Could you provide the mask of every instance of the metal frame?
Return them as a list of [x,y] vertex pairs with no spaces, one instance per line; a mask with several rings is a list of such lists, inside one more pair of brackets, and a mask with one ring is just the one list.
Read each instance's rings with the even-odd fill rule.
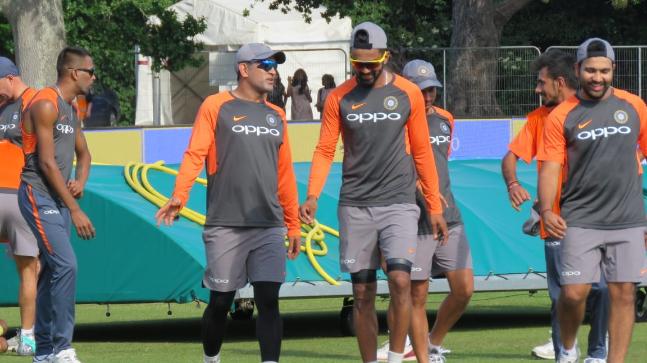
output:
[[[491,273],[486,276],[474,276],[474,292],[515,291],[534,291],[547,289],[547,277],[545,272],[536,272],[530,269],[527,273],[499,274]],[[280,298],[301,298],[343,297],[352,296],[352,284],[348,281],[340,281],[340,286],[335,286],[323,281],[312,282],[308,281],[285,282],[280,289]],[[450,291],[447,278],[431,279],[429,287],[429,293],[446,293]],[[250,284],[238,290],[237,298],[246,299],[253,299],[253,288]],[[377,280],[377,295],[389,295],[387,280]],[[645,276],[639,286],[647,286],[647,276]]]

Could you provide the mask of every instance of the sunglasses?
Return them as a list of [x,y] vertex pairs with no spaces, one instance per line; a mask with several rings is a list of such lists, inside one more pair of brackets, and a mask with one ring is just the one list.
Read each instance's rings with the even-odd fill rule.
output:
[[371,60],[365,61],[367,60],[361,60],[355,59],[351,57],[350,59],[351,63],[352,66],[357,69],[361,69],[366,68],[370,70],[374,70],[380,67],[385,60],[388,55],[388,52],[384,52],[382,56],[378,59]]
[[277,69],[278,65],[278,63],[273,59],[263,59],[265,60],[255,61],[258,63],[257,67],[267,72],[271,71],[273,69]]
[[67,68],[71,70],[75,70],[82,71],[88,73],[89,76],[92,77],[95,75],[95,68],[89,68],[91,69],[85,68]]

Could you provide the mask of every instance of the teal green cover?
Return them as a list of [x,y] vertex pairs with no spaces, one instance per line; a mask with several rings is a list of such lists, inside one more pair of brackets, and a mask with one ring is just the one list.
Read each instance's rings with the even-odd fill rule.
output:
[[[200,286],[205,260],[201,237],[202,227],[181,217],[172,227],[156,226],[154,216],[157,208],[132,190],[123,179],[123,167],[111,166],[93,166],[81,205],[90,217],[97,230],[97,238],[89,241],[79,240],[73,230],[73,243],[79,263],[77,301],[81,303],[114,303],[159,301],[186,302],[196,299],[206,300],[209,292]],[[521,212],[515,212],[510,206],[500,172],[500,160],[463,160],[450,162],[453,190],[465,221],[467,235],[472,248],[475,275],[526,273],[531,269],[537,272],[545,271],[543,244],[540,239],[523,235],[520,227],[529,214],[530,202],[526,204]],[[337,229],[337,201],[341,180],[341,164],[333,164],[324,192],[320,199],[318,215],[320,222]],[[5,244],[0,244],[0,274],[1,278],[0,305],[15,305],[17,300],[17,279],[14,263],[4,254]],[[287,281],[322,281],[303,252],[295,261],[289,261],[287,265]],[[334,278],[348,280],[349,276],[339,271],[338,239],[326,235],[326,242],[329,248],[327,256],[316,257],[321,266]],[[153,185],[165,195],[171,194],[175,177],[156,171],[150,171],[149,178]],[[536,166],[519,164],[519,179],[535,196]],[[195,184],[188,206],[204,214],[205,208],[205,187]],[[295,163],[300,198],[305,198],[310,163]]]

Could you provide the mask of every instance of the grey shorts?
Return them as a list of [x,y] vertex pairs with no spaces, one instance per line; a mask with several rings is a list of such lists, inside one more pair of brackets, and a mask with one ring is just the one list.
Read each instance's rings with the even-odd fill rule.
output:
[[7,193],[0,192],[0,221],[0,240],[8,240],[11,254],[18,256],[38,257],[39,253],[38,243],[33,233],[19,210],[17,194]]
[[599,282],[602,272],[607,282],[631,282],[636,283],[641,281],[641,270],[644,266],[645,260],[644,227],[639,227],[615,230],[609,230],[587,229],[575,227],[569,227],[566,232],[566,236],[562,242],[561,257],[560,280],[562,285],[573,284],[586,284]]
[[236,290],[245,286],[248,282],[252,283],[257,281],[284,282],[286,266],[286,249],[284,240],[286,233],[286,229],[282,227],[256,228],[235,227],[206,227],[203,233],[207,263],[202,283],[204,287],[214,291],[226,292]]
[[425,235],[418,235],[418,244],[415,261],[412,268],[411,279],[415,281],[426,280],[430,277],[452,271],[463,269],[472,269],[472,260],[470,248],[466,236],[464,226],[460,224],[449,229],[448,243],[444,246],[440,246],[438,240],[434,239],[431,234]]
[[381,207],[364,207],[338,206],[338,214],[340,230],[340,265],[343,272],[353,273],[367,269],[378,269],[380,265],[380,252],[385,260],[394,259],[405,259],[413,263],[415,259],[417,240],[417,225],[420,211],[416,204],[395,204]]

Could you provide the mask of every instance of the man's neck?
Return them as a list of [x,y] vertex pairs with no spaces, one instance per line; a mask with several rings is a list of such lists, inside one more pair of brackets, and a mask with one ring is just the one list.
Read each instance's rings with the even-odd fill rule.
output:
[[573,89],[568,88],[563,91],[559,100],[559,103],[561,103],[575,95],[576,95],[577,91]]
[[373,84],[371,88],[376,89],[376,88],[380,88],[385,86],[394,78],[393,74],[385,69],[381,72],[381,74],[380,75]]
[[72,103],[73,99],[79,94],[77,87],[72,83],[64,80],[60,80],[56,83],[56,87],[60,94],[61,98],[68,103]]
[[247,101],[256,102],[261,102],[265,99],[266,93],[259,93],[258,91],[251,87],[246,83],[239,83],[239,86],[231,93],[236,97]]
[[18,82],[16,87],[14,89],[14,93],[13,91],[12,97],[14,101],[21,97],[25,90],[28,88],[26,84],[21,81],[20,79],[16,79],[14,80]]

